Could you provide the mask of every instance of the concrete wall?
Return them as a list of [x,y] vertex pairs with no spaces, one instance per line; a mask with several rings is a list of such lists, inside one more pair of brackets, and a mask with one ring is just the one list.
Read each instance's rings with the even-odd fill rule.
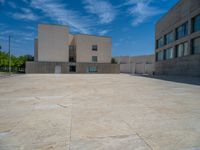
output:
[[[70,63],[58,62],[26,62],[26,73],[55,73],[55,70],[56,66],[60,66],[61,68],[61,73],[69,73],[69,67]],[[97,67],[97,73],[120,73],[119,64],[101,63],[76,63],[76,73],[88,73],[87,70],[88,67],[90,66],[90,67],[94,66]]]
[[97,73],[120,73],[119,64],[102,63],[101,63],[77,63],[77,72],[80,73],[88,73],[87,71],[87,67],[89,67],[87,66],[94,67],[92,66],[97,67]]
[[[77,56],[77,62],[92,62],[92,56],[97,56],[98,58],[98,62],[96,63],[110,63],[111,61],[111,49],[112,43],[111,38],[107,37],[100,37],[88,35],[81,34],[79,35],[75,35],[75,40]],[[92,51],[92,45],[96,45],[98,46],[98,50],[96,51]]]
[[193,55],[187,56],[180,58],[178,58],[170,60],[166,60],[162,62],[157,62],[156,65],[156,73],[159,75],[164,75],[162,74],[169,75],[177,75],[192,76],[196,76],[200,77],[200,54],[196,55]]
[[69,68],[68,63],[62,62],[26,62],[26,73],[30,74],[33,73],[55,73],[55,68],[56,66],[60,66],[61,68],[61,73],[67,73],[69,72]]
[[35,39],[34,42],[34,61],[38,61],[38,39]]
[[41,24],[38,27],[38,61],[57,62],[68,62],[68,30],[66,26],[57,25],[53,25]]
[[[156,40],[160,39],[161,37],[165,38],[163,37],[168,33],[172,32],[174,33],[174,37],[175,39],[175,34],[176,28],[183,24],[183,23],[188,22],[188,35],[169,44],[163,46],[163,47],[155,49],[155,53],[161,51],[162,51],[168,48],[173,48],[174,52],[173,53],[173,59],[171,60],[165,60],[158,62],[156,62],[155,70],[156,74],[161,74],[182,75],[189,75],[193,76],[194,75],[198,75],[197,72],[199,72],[199,68],[193,66],[198,66],[198,62],[200,60],[191,60],[194,59],[199,59],[199,56],[192,56],[192,39],[199,37],[200,37],[200,31],[192,33],[191,28],[192,30],[192,18],[200,14],[200,0],[180,0],[175,6],[158,21],[156,25],[155,42],[155,47],[156,45]],[[183,42],[187,42],[188,43],[189,51],[189,56],[179,57],[181,58],[175,58],[175,50],[177,45],[183,43]],[[194,64],[195,61],[197,64]],[[190,68],[187,67],[190,66]]]
[[127,56],[115,57],[116,61],[120,64],[120,71],[121,73],[125,73],[142,74],[153,74],[153,73],[155,70],[155,56],[153,55],[146,55],[142,56],[135,56],[131,57]]

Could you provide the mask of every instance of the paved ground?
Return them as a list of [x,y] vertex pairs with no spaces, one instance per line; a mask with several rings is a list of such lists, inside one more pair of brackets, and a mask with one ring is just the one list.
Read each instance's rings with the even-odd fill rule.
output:
[[50,150],[54,149],[59,150],[200,150],[200,86],[169,81],[123,74],[117,75],[76,75],[22,75],[9,78],[0,79],[0,150]]

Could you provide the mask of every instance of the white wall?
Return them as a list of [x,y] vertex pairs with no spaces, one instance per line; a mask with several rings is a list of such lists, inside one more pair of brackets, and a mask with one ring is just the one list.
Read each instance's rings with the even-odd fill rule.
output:
[[66,26],[57,25],[53,25],[41,24],[38,27],[38,61],[58,62],[68,62],[68,30]]
[[148,55],[144,56],[136,56],[130,57],[128,56],[116,57],[116,60],[119,64],[120,62],[120,72],[123,73],[141,74],[153,74],[153,73],[155,70],[155,60],[154,55]]
[[[79,34],[74,36],[75,38],[76,47],[77,57],[77,62],[92,62],[92,56],[97,56],[98,58],[98,62],[96,63],[110,63],[111,61],[111,49],[112,43],[111,38],[105,37],[101,37],[86,35]],[[92,45],[98,45],[98,50],[96,51],[92,51]]]

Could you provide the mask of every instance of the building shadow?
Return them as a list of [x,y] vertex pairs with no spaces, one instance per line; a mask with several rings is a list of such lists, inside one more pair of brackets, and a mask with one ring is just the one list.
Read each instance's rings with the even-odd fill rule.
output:
[[173,82],[182,83],[196,85],[200,86],[200,77],[195,77],[179,76],[166,76],[150,75],[145,75],[139,74],[141,75],[136,74],[138,75],[134,74],[128,74],[132,76],[137,76],[146,78],[150,78],[160,80],[170,81]]

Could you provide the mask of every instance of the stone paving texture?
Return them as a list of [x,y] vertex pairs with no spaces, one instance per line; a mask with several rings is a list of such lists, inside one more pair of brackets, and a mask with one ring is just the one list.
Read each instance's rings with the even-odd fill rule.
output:
[[175,82],[125,74],[106,75],[102,74],[64,74],[62,75],[22,75],[5,78],[0,79],[0,150],[96,150],[200,150],[200,85],[195,85]]

